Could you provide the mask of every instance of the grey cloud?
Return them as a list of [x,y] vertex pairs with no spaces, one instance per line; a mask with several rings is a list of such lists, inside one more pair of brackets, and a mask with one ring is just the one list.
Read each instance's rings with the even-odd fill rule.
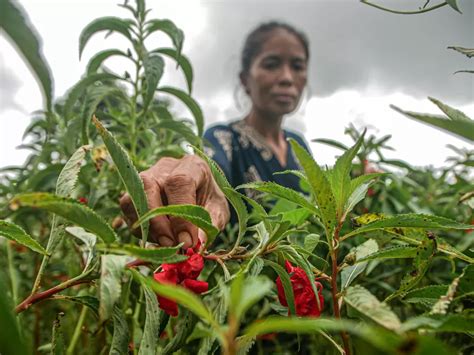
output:
[[[463,13],[459,14],[447,7],[424,14],[407,16],[387,13],[362,4],[356,0],[334,1],[282,1],[207,1],[203,3],[208,8],[208,24],[199,45],[190,46],[189,54],[196,72],[194,93],[198,97],[208,97],[223,90],[233,91],[238,83],[239,55],[246,34],[259,23],[271,19],[283,20],[305,31],[310,39],[311,56],[309,84],[313,95],[327,96],[344,89],[362,90],[374,84],[381,93],[401,92],[419,98],[434,96],[456,106],[474,102],[474,75],[453,73],[460,69],[472,69],[474,61],[460,54],[445,48],[450,45],[474,46],[474,4],[469,1],[458,1]],[[423,1],[382,1],[385,6],[403,9],[413,9],[413,3],[423,6]]]

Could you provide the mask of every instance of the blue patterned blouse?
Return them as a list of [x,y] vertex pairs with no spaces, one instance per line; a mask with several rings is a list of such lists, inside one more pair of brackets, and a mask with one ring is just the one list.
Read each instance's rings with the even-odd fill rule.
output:
[[[282,166],[265,140],[254,128],[250,126],[243,120],[238,120],[225,125],[223,124],[216,125],[208,129],[204,134],[205,141],[211,145],[206,148],[206,152],[220,166],[232,186],[235,187],[242,184],[257,181],[271,181],[293,189],[297,191],[301,191],[299,184],[299,178],[293,174],[280,174],[274,175],[274,173],[287,170],[300,170],[301,168],[296,158],[290,144],[288,147],[286,166]],[[302,136],[284,129],[284,134],[286,139],[293,138],[309,152],[310,151]],[[245,190],[245,194],[249,197],[255,197],[256,190]]]

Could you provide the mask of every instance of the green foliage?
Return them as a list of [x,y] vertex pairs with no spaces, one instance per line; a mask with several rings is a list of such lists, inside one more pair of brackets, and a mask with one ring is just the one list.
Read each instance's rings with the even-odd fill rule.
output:
[[0,221],[0,235],[6,238],[16,242],[29,248],[32,250],[42,254],[47,255],[47,251],[34,239],[23,230],[22,228],[15,224],[7,221]]

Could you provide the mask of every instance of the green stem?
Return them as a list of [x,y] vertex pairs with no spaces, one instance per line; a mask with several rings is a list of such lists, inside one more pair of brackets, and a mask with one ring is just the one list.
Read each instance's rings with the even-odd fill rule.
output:
[[14,267],[12,248],[11,244],[7,241],[6,245],[8,260],[9,273],[10,277],[12,292],[12,297],[15,305],[18,301],[18,281],[15,267]]
[[361,0],[361,2],[365,4],[376,8],[384,11],[396,14],[410,15],[415,14],[419,14],[431,11],[449,4],[446,2],[430,7],[415,11],[401,11],[389,9],[379,5],[372,3],[369,2],[365,0]]
[[66,355],[70,355],[74,354],[74,350],[77,343],[81,334],[82,326],[84,322],[87,312],[87,306],[83,305],[81,311],[78,321],[76,326],[70,343],[67,349]]

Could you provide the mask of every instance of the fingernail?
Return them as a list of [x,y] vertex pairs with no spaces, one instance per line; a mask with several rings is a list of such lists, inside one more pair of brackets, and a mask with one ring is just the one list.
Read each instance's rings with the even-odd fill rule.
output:
[[161,236],[159,237],[158,238],[158,243],[162,246],[167,246],[165,247],[173,246],[174,244],[174,242],[170,237],[166,236]]
[[186,232],[188,231],[183,231],[178,234],[178,239],[180,243],[184,243],[184,247],[188,248],[192,246],[192,239],[190,233]]

